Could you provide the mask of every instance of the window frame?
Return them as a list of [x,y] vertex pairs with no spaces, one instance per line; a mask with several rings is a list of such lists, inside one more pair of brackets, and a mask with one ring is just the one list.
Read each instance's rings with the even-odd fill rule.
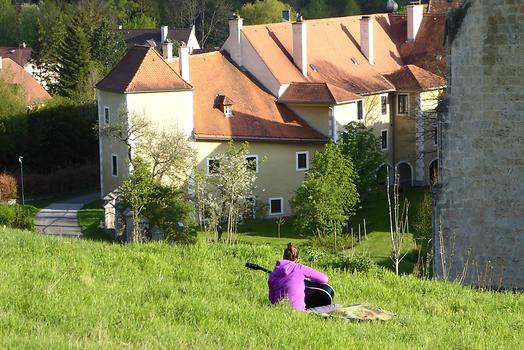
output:
[[[389,140],[388,129],[381,129],[381,133],[380,137],[381,141],[381,150],[388,150],[389,146],[388,148]],[[385,135],[385,143],[386,147],[384,147],[384,133]]]
[[357,106],[357,120],[363,120],[363,100],[358,100],[357,103],[356,108]]
[[255,158],[256,166],[255,173],[259,173],[259,159],[258,155],[245,155],[244,157],[244,161],[247,165],[248,161],[247,158]]
[[219,171],[215,171],[211,172],[210,169],[210,162],[214,161],[218,161],[218,165],[217,169],[221,168],[220,167],[220,160],[216,158],[212,157],[208,157],[206,161],[206,174],[209,175],[216,175],[220,172]]
[[[270,197],[268,200],[269,204],[268,213],[269,216],[279,216],[283,215],[284,211],[284,204],[283,197]],[[281,209],[280,212],[276,213],[272,213],[272,209],[271,204],[273,200],[279,200]]]
[[[297,151],[295,157],[296,171],[305,171],[309,170],[309,151]],[[305,154],[306,158],[306,164],[305,168],[299,168],[299,155],[303,155],[301,154]]]
[[111,156],[111,175],[114,177],[118,177],[118,155],[112,153]]
[[106,124],[110,124],[111,119],[110,116],[110,107],[106,106],[103,107],[104,111],[104,114],[103,112],[104,118],[104,123]]
[[[381,115],[387,115],[388,111],[388,96],[386,95],[382,95],[381,94],[380,99]],[[385,101],[385,103],[382,102]]]
[[[396,105],[398,115],[408,115],[409,113],[409,94],[398,94],[397,97],[397,107]],[[400,97],[405,97],[404,111],[403,109],[401,112],[400,105]]]

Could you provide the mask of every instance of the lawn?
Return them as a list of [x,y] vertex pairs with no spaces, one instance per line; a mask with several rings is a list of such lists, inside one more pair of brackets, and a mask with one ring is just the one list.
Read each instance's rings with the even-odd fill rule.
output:
[[104,218],[104,211],[102,207],[102,200],[97,200],[90,203],[81,208],[78,212],[78,221],[81,228],[84,240],[85,239],[107,241],[111,241],[111,237],[99,226]]
[[243,268],[246,260],[270,267],[282,251],[271,245],[238,244],[233,246],[200,242],[190,246],[169,245],[162,242],[155,243],[122,245],[90,240],[78,240],[40,235],[36,233],[0,228],[0,348],[46,349],[50,348],[115,349],[171,348],[176,349],[406,349],[523,349],[524,318],[524,295],[515,293],[485,292],[444,282],[421,280],[408,275],[398,277],[388,271],[377,268],[365,274],[328,270],[330,281],[336,291],[336,303],[368,303],[393,312],[397,315],[393,321],[354,323],[295,312],[285,305],[274,307],[267,302],[266,274]]

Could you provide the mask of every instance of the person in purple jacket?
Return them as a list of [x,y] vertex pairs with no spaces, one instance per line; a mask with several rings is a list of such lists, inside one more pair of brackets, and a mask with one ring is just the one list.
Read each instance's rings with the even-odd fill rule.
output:
[[273,271],[270,273],[268,281],[269,291],[269,299],[273,305],[283,299],[288,299],[292,307],[296,310],[302,311],[306,309],[305,300],[305,288],[304,279],[307,278],[320,283],[327,283],[328,279],[326,275],[307,266],[298,263],[299,254],[297,248],[290,242],[284,251],[283,260],[278,260]]

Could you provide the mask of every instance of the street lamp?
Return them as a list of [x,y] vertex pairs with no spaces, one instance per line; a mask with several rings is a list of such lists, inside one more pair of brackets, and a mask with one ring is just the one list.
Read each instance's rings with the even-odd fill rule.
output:
[[19,156],[18,159],[20,163],[21,178],[21,182],[22,198],[22,203],[24,206],[25,202],[24,189],[23,170],[23,156]]

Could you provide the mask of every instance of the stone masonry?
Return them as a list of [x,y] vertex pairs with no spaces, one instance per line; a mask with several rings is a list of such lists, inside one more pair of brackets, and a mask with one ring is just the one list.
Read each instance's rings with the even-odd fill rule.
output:
[[441,117],[439,146],[440,158],[439,185],[435,188],[434,205],[434,229],[433,238],[435,253],[434,273],[437,277],[482,287],[508,289],[524,289],[524,50],[524,2],[520,0],[473,0],[453,41],[450,45],[448,88],[449,97],[447,111]]

